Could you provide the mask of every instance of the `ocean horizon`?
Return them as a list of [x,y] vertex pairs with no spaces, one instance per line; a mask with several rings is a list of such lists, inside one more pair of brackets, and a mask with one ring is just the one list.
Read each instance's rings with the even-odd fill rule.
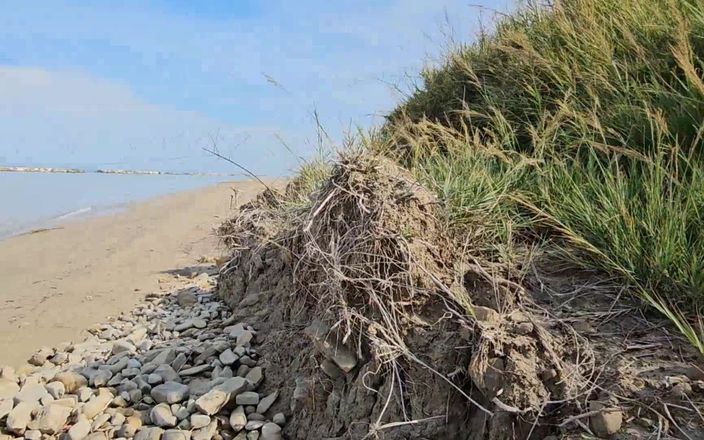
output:
[[0,240],[39,229],[55,227],[66,221],[88,216],[104,214],[122,209],[131,203],[182,191],[195,189],[233,180],[233,176],[103,174],[91,173],[68,174],[58,173],[5,172],[0,174]]

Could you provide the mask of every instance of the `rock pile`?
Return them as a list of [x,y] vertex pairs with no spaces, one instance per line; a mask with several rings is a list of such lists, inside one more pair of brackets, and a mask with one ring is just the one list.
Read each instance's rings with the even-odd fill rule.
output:
[[270,408],[278,398],[278,390],[266,394],[259,392],[265,377],[255,345],[258,336],[254,328],[242,322],[235,322],[228,308],[212,294],[214,280],[209,274],[197,276],[198,286],[193,285],[167,294],[156,293],[148,295],[146,303],[110,322],[93,329],[90,337],[81,343],[61,345],[53,349],[42,348],[29,359],[29,364],[17,370],[6,366],[0,370],[0,440],[25,439],[106,440],[111,438],[143,440],[280,440],[286,418],[283,413],[271,414]]

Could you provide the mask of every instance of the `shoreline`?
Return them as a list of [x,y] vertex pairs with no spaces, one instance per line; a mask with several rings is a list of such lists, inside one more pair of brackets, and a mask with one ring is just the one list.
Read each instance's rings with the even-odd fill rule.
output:
[[240,181],[187,190],[129,203],[121,210],[93,216],[67,219],[59,224],[0,239],[0,279],[4,280],[0,288],[0,364],[20,365],[38,348],[80,338],[90,327],[122,312],[130,311],[147,293],[162,289],[174,273],[204,259],[218,257],[219,246],[212,230],[233,212],[230,207],[231,187],[238,190],[238,203],[245,203],[261,191],[260,184],[250,181]]

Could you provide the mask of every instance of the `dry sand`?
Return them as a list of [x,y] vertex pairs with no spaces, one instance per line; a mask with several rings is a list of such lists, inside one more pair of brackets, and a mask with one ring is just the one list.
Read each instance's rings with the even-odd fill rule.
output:
[[148,293],[160,289],[160,280],[163,284],[174,277],[172,271],[182,269],[196,262],[199,258],[217,256],[221,251],[212,231],[230,212],[230,198],[233,186],[239,190],[238,202],[246,202],[263,189],[256,182],[236,182],[169,195],[131,205],[124,211],[111,215],[74,221],[59,228],[10,238],[0,242],[0,365],[20,365],[40,346],[53,346],[61,342],[79,340],[86,329],[131,308]]

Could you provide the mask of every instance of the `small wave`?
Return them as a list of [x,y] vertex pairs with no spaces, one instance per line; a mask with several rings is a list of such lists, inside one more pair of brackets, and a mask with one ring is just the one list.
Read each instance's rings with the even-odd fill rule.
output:
[[93,209],[90,205],[89,207],[85,207],[75,210],[69,212],[59,216],[56,217],[53,219],[58,221],[81,215],[92,211]]

